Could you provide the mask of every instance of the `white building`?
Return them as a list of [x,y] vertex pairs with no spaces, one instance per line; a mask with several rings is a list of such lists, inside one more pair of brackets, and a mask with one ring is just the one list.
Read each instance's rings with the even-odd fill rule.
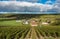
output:
[[23,20],[23,24],[29,24],[29,21],[27,20]]
[[49,24],[50,23],[44,22],[41,23],[45,25]]
[[20,20],[16,20],[16,22],[23,22]]

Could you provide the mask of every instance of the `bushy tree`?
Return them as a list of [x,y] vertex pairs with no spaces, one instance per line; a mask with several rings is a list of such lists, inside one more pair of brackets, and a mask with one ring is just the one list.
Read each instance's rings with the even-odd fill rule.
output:
[[54,25],[60,25],[60,20],[56,20],[56,21],[50,24]]

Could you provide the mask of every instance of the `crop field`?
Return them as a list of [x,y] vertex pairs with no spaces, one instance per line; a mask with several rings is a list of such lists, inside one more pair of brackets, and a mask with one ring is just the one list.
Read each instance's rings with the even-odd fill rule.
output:
[[6,26],[0,27],[0,39],[60,39],[60,26],[56,27],[57,26],[51,27],[53,26],[47,27],[49,26],[42,26],[38,27],[40,26],[34,27],[30,27],[32,26],[23,25],[25,26]]
[[[37,26],[31,26],[30,24],[23,24],[24,22],[22,21],[25,18],[19,19],[21,22],[17,22],[17,20],[16,19],[10,19],[11,17],[10,18],[8,17],[8,18],[4,17],[2,18],[0,14],[0,39],[60,39],[60,22],[59,21],[55,22],[56,20],[53,19],[60,18],[60,17],[57,17],[60,16],[60,15],[58,15],[56,16],[56,15],[50,15],[50,16],[48,15],[39,16],[39,19],[41,19],[41,21],[40,22],[42,21],[45,22],[46,20],[45,20],[46,18],[50,18],[52,20],[52,22],[54,22],[54,23],[51,23],[46,25],[44,24],[44,25],[42,23]],[[9,16],[11,16],[9,15]],[[51,16],[53,16],[51,17]],[[30,19],[30,18],[28,17]],[[5,16],[6,16],[6,15]],[[48,16],[49,16],[49,17]],[[9,19],[8,18],[9,18]],[[59,20],[59,19],[58,20]]]

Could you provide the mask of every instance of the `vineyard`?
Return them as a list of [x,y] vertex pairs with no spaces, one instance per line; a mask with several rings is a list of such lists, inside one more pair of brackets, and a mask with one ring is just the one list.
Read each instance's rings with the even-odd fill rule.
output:
[[[0,15],[0,39],[60,39],[60,19],[57,18],[60,18],[59,16],[60,16],[60,15],[51,15],[49,16],[49,15],[43,15],[41,16],[39,15],[39,18],[41,23],[40,24],[38,23],[39,25],[38,26],[32,26],[30,24],[23,24],[25,22],[21,20],[26,19],[22,17],[22,15],[19,17],[19,20],[23,22],[16,22],[16,20],[17,19],[15,15],[11,15],[11,16],[9,15],[8,16],[6,15],[3,17]],[[45,19],[49,18],[49,19],[52,19],[50,20],[51,21],[50,24],[47,25],[42,25],[42,22],[45,22],[46,20]],[[26,16],[27,18],[30,19],[30,17],[28,17],[28,15]],[[33,15],[33,18],[35,17],[35,15]],[[12,16],[15,16],[12,18]],[[53,21],[54,23],[52,23]],[[35,22],[33,21],[33,22]],[[55,22],[55,21],[57,21]],[[18,16],[18,15],[17,16]],[[30,16],[31,16],[31,15]],[[37,16],[38,16],[38,15]],[[7,16],[7,17],[6,16]],[[21,17],[21,18],[20,17]],[[56,20],[57,19],[57,20]]]
[[29,26],[25,25],[27,26],[14,26],[16,27],[12,26],[8,27],[9,26],[3,27],[5,26],[1,27],[0,28],[0,39],[60,39],[60,27],[58,26],[59,27],[53,26],[55,27],[49,26],[51,27],[45,26],[40,26],[42,27],[39,26],[35,27]]

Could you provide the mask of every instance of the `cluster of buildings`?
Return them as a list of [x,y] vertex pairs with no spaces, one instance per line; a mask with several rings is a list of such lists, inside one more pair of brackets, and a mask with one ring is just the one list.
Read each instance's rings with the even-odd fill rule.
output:
[[16,20],[16,22],[22,22],[22,23],[27,25],[28,24],[32,26],[44,25],[48,25],[50,22],[50,20],[48,20],[45,22],[41,22],[41,20],[40,19],[32,18],[33,19],[25,20],[27,19],[20,20]]

